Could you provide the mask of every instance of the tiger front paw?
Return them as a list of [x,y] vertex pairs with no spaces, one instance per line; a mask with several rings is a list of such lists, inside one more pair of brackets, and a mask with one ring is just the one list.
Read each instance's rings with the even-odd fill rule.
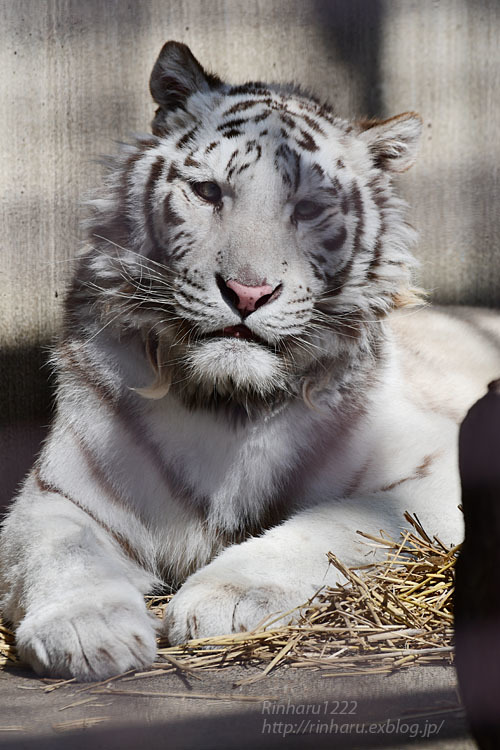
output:
[[231,582],[194,574],[182,587],[167,606],[163,627],[170,643],[175,645],[192,639],[209,637],[251,630],[265,620],[269,621],[277,617],[273,627],[288,623],[299,613],[289,611],[305,603],[307,596],[300,598],[299,591],[272,583],[257,583],[234,576]]
[[76,608],[58,605],[30,614],[23,620],[16,633],[17,648],[21,659],[26,662],[41,676],[75,678],[79,681],[90,681],[101,680],[124,672],[130,669],[148,667],[154,660],[156,653],[155,622],[138,595],[137,599],[98,603],[90,601]]

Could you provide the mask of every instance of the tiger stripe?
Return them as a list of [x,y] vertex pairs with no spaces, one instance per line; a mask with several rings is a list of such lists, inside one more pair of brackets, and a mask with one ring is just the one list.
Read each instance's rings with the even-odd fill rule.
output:
[[[239,129],[240,126],[246,124],[249,120],[246,118],[234,118],[234,119],[221,123],[217,128],[218,131],[222,131],[229,129],[235,128]],[[223,131],[222,135],[224,135]]]
[[167,182],[172,182],[180,178],[180,173],[179,173],[177,165],[173,162],[170,163],[170,164],[168,173],[166,178]]
[[299,146],[307,151],[312,152],[318,151],[319,147],[312,136],[304,130],[300,129],[301,138],[296,138],[295,141]]
[[154,193],[158,182],[163,172],[165,164],[165,158],[159,155],[155,160],[151,168],[149,177],[145,186],[144,199],[144,212],[147,230],[153,240],[155,245],[161,245],[160,240],[157,235],[154,218]]
[[79,348],[75,352],[69,341],[65,341],[58,347],[58,355],[61,362],[65,362],[72,373],[77,376],[83,384],[93,392],[101,403],[106,404],[111,408],[117,409],[120,397],[120,390],[111,387],[99,371],[99,364],[88,362],[83,346],[84,340],[79,344]]
[[262,122],[267,119],[268,119],[271,114],[271,111],[264,111],[264,112],[258,115],[254,116],[253,121],[254,123],[258,123]]
[[171,192],[167,194],[167,195],[163,203],[163,216],[165,223],[166,227],[176,227],[185,224],[184,219],[177,213],[173,207],[172,203],[173,197]]
[[222,132],[222,136],[227,139],[232,139],[237,137],[241,135],[243,135],[243,131],[239,129],[235,128],[231,128],[233,129],[226,130]]
[[193,140],[194,137],[199,130],[200,125],[196,125],[189,130],[177,141],[175,145],[176,149],[182,150],[189,142]]
[[32,473],[33,477],[38,488],[41,493],[57,494],[75,506],[89,517],[116,541],[119,546],[131,560],[137,563],[141,562],[140,558],[130,541],[118,533],[103,521],[87,507],[78,502],[72,495],[64,492],[55,485],[51,483],[42,477],[38,466],[35,466]]
[[361,241],[364,230],[364,204],[360,189],[356,183],[352,184],[350,196],[350,202],[353,208],[353,212],[356,216],[358,221],[355,232],[353,244],[354,252],[357,253],[361,246]]

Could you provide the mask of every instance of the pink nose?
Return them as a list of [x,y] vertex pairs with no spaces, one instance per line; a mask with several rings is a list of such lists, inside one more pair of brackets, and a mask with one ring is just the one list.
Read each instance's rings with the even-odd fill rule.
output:
[[225,282],[227,287],[235,293],[238,299],[236,307],[240,312],[248,314],[254,311],[262,304],[266,302],[263,298],[271,295],[273,291],[272,287],[267,284],[256,286],[251,286],[245,285],[235,280],[229,280]]

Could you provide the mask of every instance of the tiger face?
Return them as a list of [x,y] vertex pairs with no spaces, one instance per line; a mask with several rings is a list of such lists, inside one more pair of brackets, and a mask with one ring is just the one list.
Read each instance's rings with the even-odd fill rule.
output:
[[273,402],[299,393],[306,382],[331,369],[353,345],[370,348],[370,326],[409,294],[413,232],[403,219],[403,204],[393,193],[390,173],[405,170],[412,164],[421,127],[420,117],[410,112],[383,122],[350,123],[333,116],[331,109],[291,87],[254,83],[231,87],[205,71],[185,46],[171,41],[164,46],[152,72],[150,88],[158,107],[153,123],[153,138],[140,139],[117,159],[108,182],[108,197],[94,202],[97,214],[91,224],[92,241],[99,253],[89,255],[86,274],[102,304],[103,317],[119,326],[140,329],[158,380],[150,395],[163,394],[169,386],[189,401],[204,404],[227,400],[241,404]]

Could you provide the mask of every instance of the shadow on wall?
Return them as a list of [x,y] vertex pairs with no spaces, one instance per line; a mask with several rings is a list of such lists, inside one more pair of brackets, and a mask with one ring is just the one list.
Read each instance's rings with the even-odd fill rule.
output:
[[[359,115],[371,117],[384,115],[384,104],[382,96],[382,87],[379,74],[381,37],[384,18],[384,10],[382,0],[372,0],[368,3],[364,0],[313,0],[313,6],[317,15],[317,25],[321,35],[326,58],[331,57],[330,52],[334,51],[334,57],[332,61],[341,60],[350,72],[351,79],[350,84],[355,86],[359,92],[360,110]],[[332,104],[335,105],[335,90],[331,95]]]

